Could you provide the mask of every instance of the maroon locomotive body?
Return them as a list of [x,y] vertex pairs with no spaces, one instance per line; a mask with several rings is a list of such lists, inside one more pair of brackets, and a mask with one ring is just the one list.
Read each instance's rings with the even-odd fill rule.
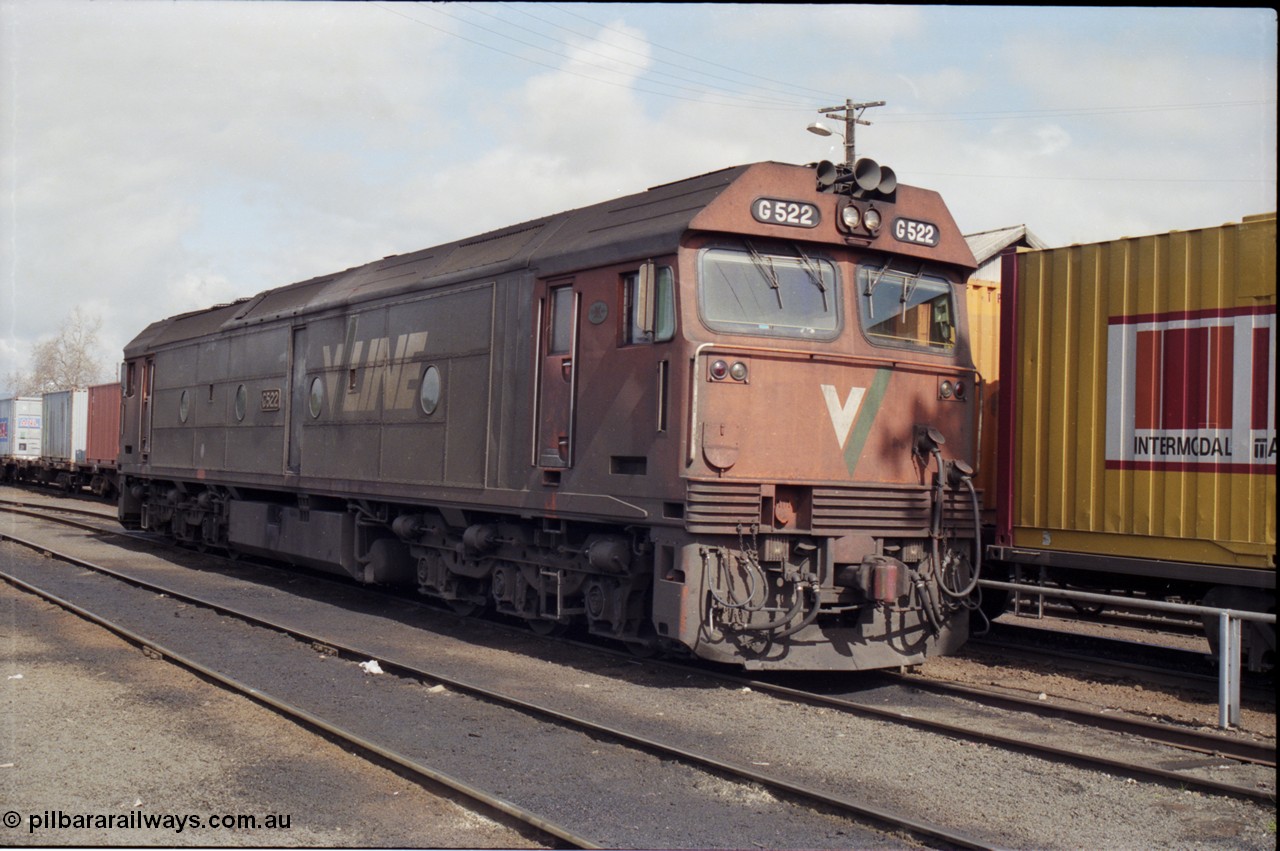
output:
[[465,611],[489,607],[545,630],[579,623],[598,635],[757,669],[846,670],[915,664],[965,639],[976,558],[977,499],[971,485],[981,389],[969,349],[961,292],[974,260],[940,197],[873,172],[760,163],[713,172],[634,195],[269,291],[241,302],[157,322],[126,347],[120,520],[198,544],[262,554],[375,582],[408,583]]

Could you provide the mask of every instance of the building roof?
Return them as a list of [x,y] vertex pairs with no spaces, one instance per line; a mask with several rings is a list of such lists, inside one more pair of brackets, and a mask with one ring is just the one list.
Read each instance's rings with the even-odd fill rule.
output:
[[964,236],[979,265],[981,265],[1011,246],[1019,245],[1035,249],[1048,248],[1047,244],[1034,235],[1024,224]]

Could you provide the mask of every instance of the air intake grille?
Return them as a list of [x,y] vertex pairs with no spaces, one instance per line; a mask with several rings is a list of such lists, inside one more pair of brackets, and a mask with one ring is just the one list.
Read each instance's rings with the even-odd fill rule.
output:
[[[885,485],[815,486],[812,490],[812,531],[817,534],[834,536],[854,533],[897,536],[927,536],[930,523],[931,494],[928,488],[920,486]],[[733,482],[688,482],[686,524],[690,532],[735,533],[738,523],[747,526],[761,519],[761,485]],[[971,503],[967,493],[946,489],[943,523],[963,535],[971,531],[973,522]]]

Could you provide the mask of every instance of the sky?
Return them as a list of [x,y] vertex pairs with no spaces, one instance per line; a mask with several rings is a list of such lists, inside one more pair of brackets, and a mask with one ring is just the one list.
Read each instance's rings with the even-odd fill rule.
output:
[[804,132],[824,107],[873,101],[855,135],[858,154],[892,167],[900,182],[940,191],[965,234],[1021,224],[1052,246],[1211,226],[1276,209],[1277,19],[1272,9],[707,4],[236,2],[220,0],[0,0],[0,399],[34,343],[54,336],[76,307],[100,319],[104,379],[113,375],[123,345],[152,321],[309,278],[733,165],[766,160],[799,163],[843,159],[843,140]]

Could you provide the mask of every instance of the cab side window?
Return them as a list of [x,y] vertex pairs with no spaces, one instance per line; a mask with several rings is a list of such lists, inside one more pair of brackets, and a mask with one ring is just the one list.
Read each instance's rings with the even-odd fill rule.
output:
[[666,266],[654,268],[648,296],[650,303],[646,309],[640,270],[622,275],[623,327],[623,345],[667,342],[674,338],[675,330],[674,277],[672,268]]

